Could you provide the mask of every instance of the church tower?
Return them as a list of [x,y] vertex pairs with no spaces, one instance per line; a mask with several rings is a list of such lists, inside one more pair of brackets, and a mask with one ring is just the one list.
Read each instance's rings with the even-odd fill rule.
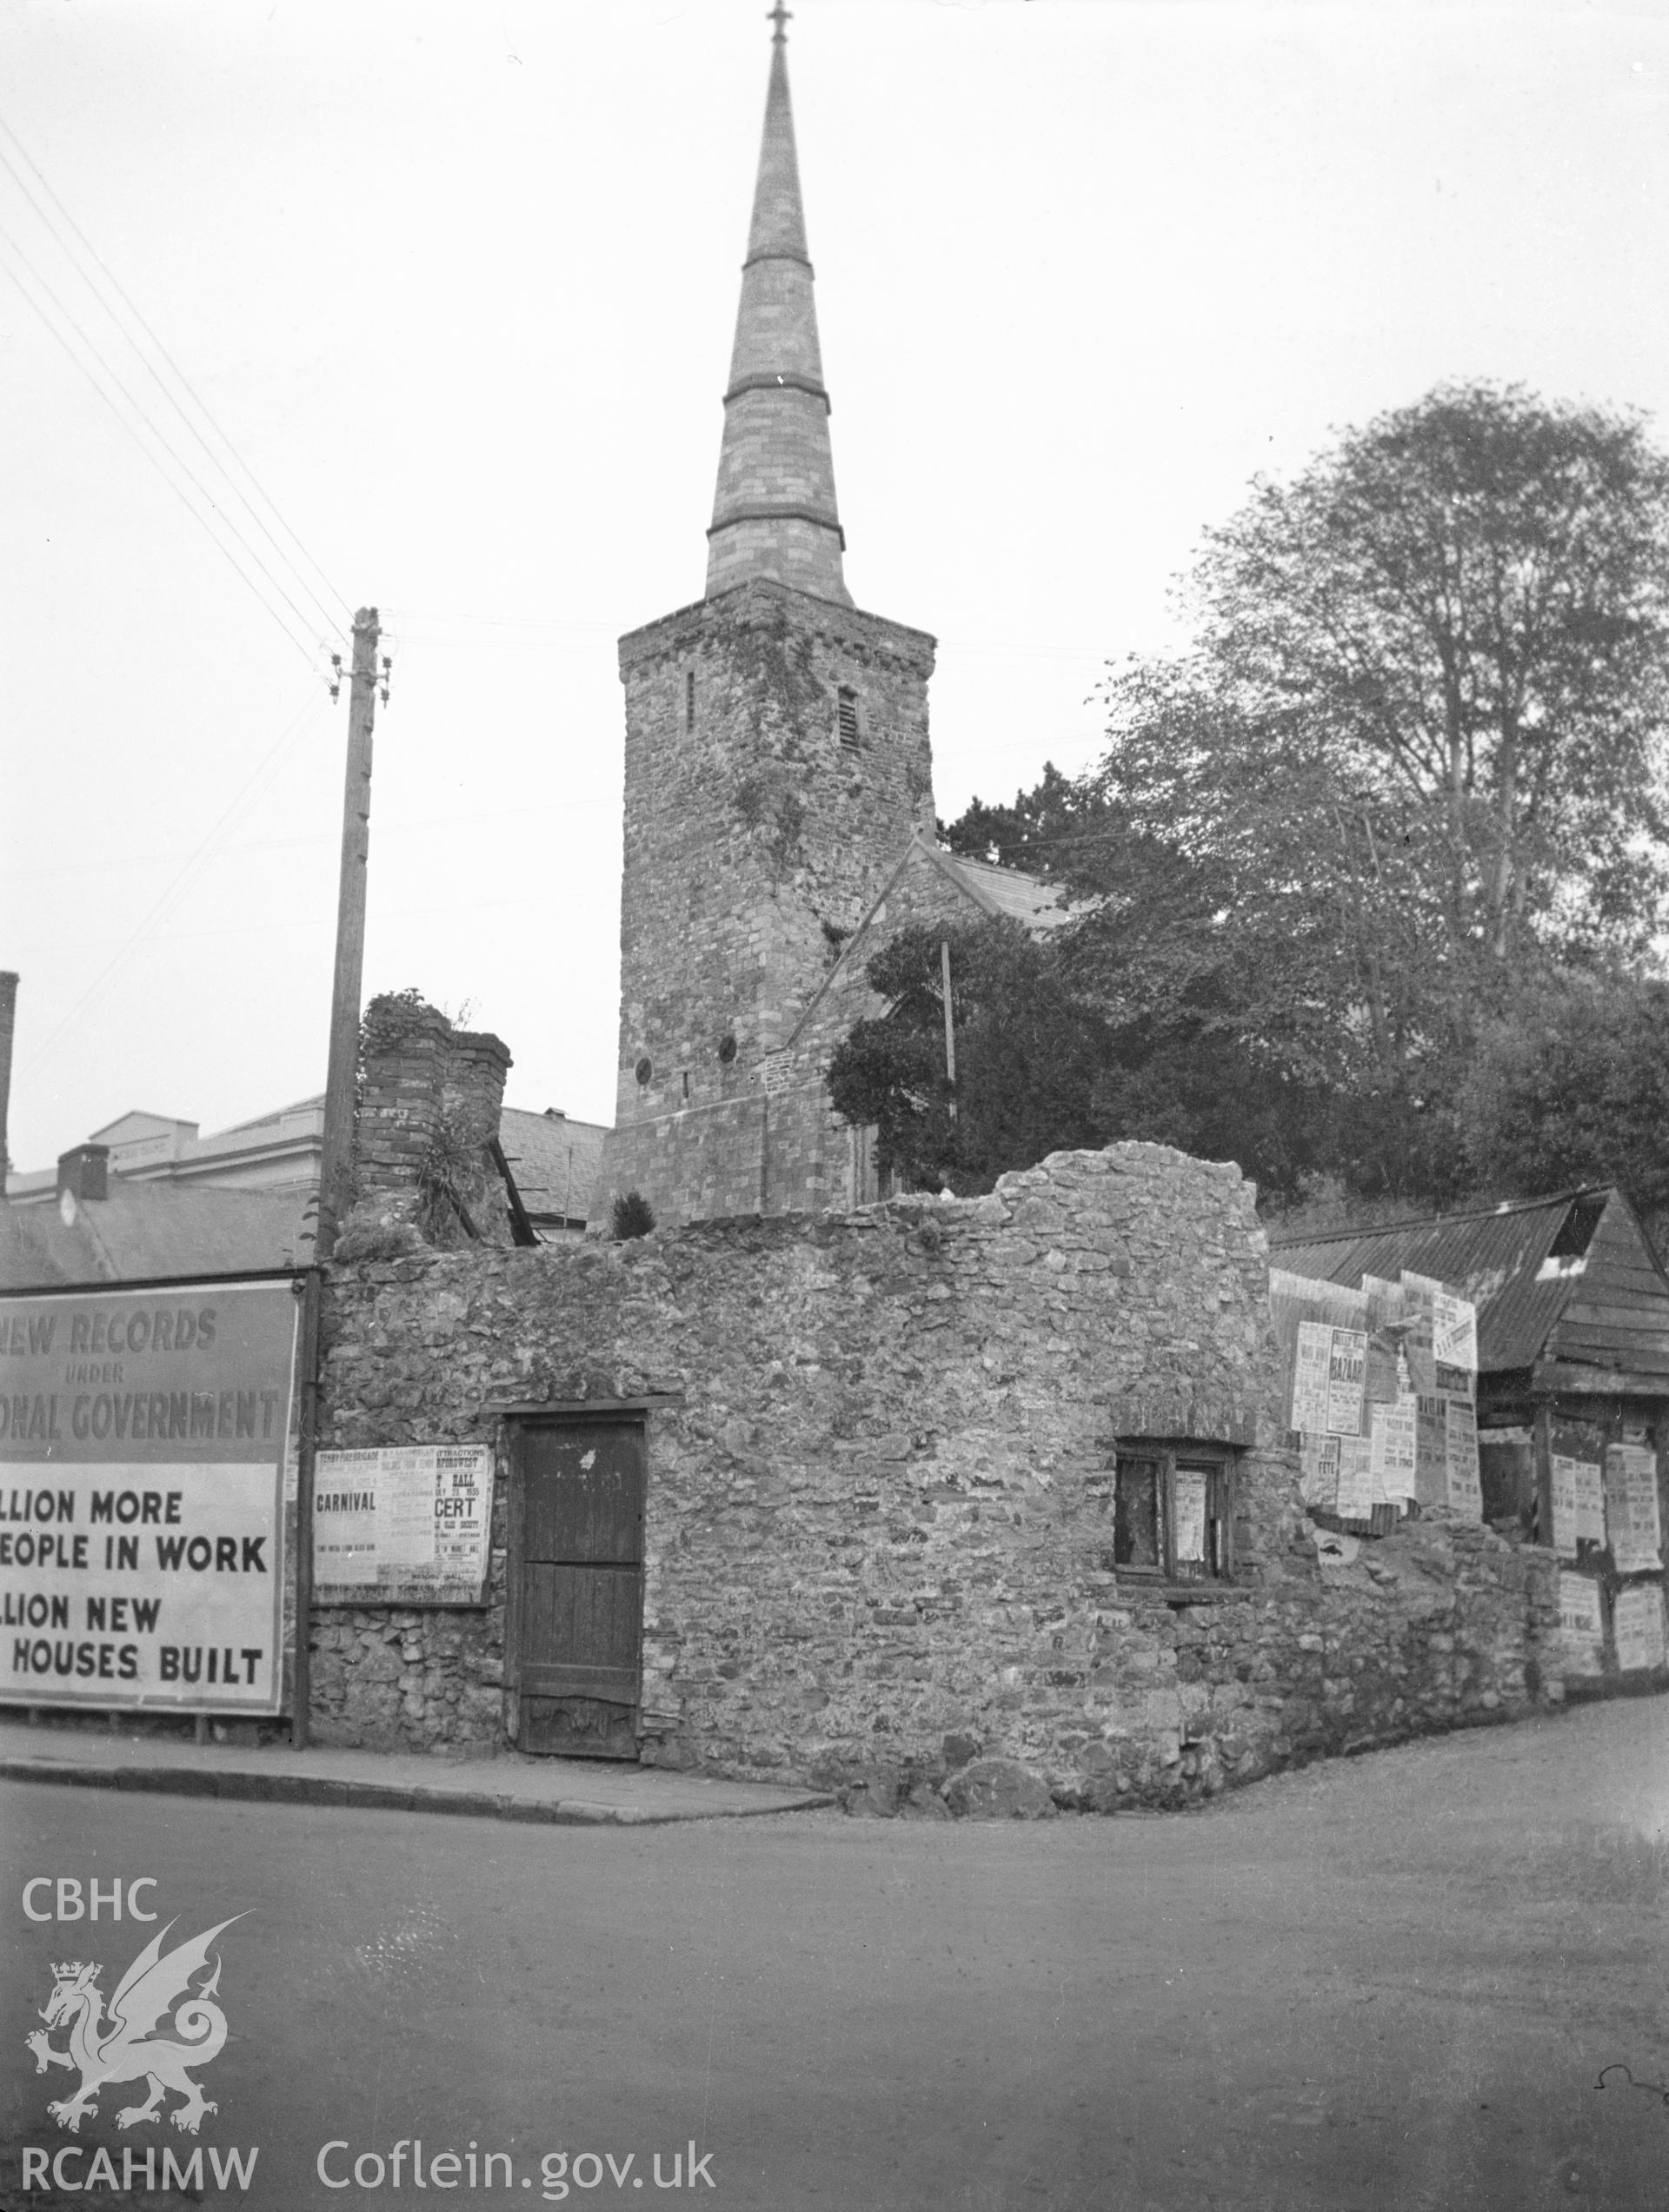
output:
[[820,1067],[788,1047],[840,953],[919,833],[931,840],[934,820],[927,706],[933,638],[854,608],[848,588],[787,69],[784,7],[777,0],[762,141],[728,382],[703,599],[622,638],[618,659],[627,701],[622,1001],[615,1127],[606,1143],[596,1224],[606,1226],[611,1197],[636,1189],[663,1226],[694,1219],[823,1206],[854,1198],[852,1142],[828,1109]]

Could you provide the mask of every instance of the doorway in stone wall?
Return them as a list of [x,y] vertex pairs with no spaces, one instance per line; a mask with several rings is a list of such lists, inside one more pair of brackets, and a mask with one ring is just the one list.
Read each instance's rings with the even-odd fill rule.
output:
[[516,1418],[510,1423],[510,1566],[506,1643],[519,1749],[530,1753],[635,1759],[642,1671],[643,1521],[646,1480],[645,1425],[642,1413],[586,1412]]

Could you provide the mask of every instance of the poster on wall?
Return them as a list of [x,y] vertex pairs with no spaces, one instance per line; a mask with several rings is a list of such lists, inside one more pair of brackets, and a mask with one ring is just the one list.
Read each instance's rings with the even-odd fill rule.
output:
[[1336,1511],[1346,1519],[1370,1520],[1373,1505],[1381,1500],[1381,1492],[1373,1474],[1371,1442],[1369,1438],[1347,1436],[1340,1438],[1340,1465]]
[[1365,1395],[1369,1409],[1395,1403],[1404,1385],[1402,1379],[1403,1365],[1395,1339],[1387,1333],[1370,1331],[1366,1337]]
[[1554,1551],[1559,1557],[1573,1559],[1578,1556],[1576,1461],[1566,1455],[1554,1453],[1551,1460],[1552,1515]]
[[1336,1510],[1339,1492],[1341,1438],[1310,1431],[1301,1434],[1300,1453],[1300,1493],[1305,1504],[1330,1511]]
[[1575,1533],[1579,1546],[1586,1541],[1602,1549],[1606,1539],[1602,1465],[1598,1461],[1577,1458],[1573,1461],[1575,1498]]
[[1478,1368],[1477,1319],[1475,1304],[1446,1288],[1440,1288],[1433,1299],[1433,1349],[1434,1362],[1475,1375]]
[[1290,1427],[1300,1432],[1324,1433],[1327,1431],[1328,1392],[1333,1332],[1327,1324],[1302,1320],[1299,1325]]
[[1446,1397],[1446,1462],[1447,1501],[1450,1510],[1476,1522],[1482,1519],[1482,1498],[1475,1407],[1471,1398],[1449,1392]]
[[1400,1278],[1409,1322],[1404,1342],[1405,1354],[1417,1389],[1426,1393],[1440,1391],[1475,1397],[1478,1354],[1476,1305],[1439,1279],[1405,1271]]
[[1416,1495],[1423,1505],[1443,1508],[1473,1520],[1482,1519],[1482,1498],[1475,1405],[1470,1398],[1448,1392],[1420,1394],[1415,1402]]
[[1326,1426],[1328,1431],[1346,1438],[1362,1435],[1365,1397],[1366,1336],[1363,1331],[1333,1328],[1329,1361]]
[[1446,1399],[1433,1392],[1420,1392],[1416,1398],[1416,1496],[1421,1505],[1446,1505],[1447,1499],[1447,1453]]
[[278,1282],[196,1281],[159,1288],[0,1295],[0,1472],[6,1509],[0,1527],[0,1704],[276,1715],[284,1698],[285,1490],[301,1301],[288,1279]]
[[1561,1570],[1558,1581],[1559,1631],[1567,1672],[1596,1676],[1604,1671],[1604,1626],[1599,1584],[1589,1577]]
[[421,1445],[319,1452],[316,1460],[313,1518],[314,1589],[321,1602],[472,1606],[485,1603],[492,1515],[493,1458],[488,1445]]
[[1648,1447],[1623,1444],[1608,1446],[1605,1460],[1604,1484],[1606,1525],[1614,1564],[1620,1573],[1655,1571],[1662,1566],[1655,1451]]
[[1666,1657],[1662,1586],[1654,1582],[1631,1586],[1619,1592],[1613,1604],[1613,1631],[1619,1668],[1623,1671],[1662,1668]]
[[1179,1468],[1174,1474],[1175,1553],[1179,1561],[1192,1563],[1202,1562],[1206,1557],[1207,1477],[1201,1471]]
[[1561,1556],[1575,1558],[1583,1544],[1603,1547],[1605,1541],[1605,1511],[1601,1465],[1571,1455],[1555,1452],[1551,1457],[1555,1548]]
[[1416,1495],[1417,1443],[1417,1402],[1412,1393],[1405,1393],[1388,1404],[1375,1404],[1372,1409],[1371,1464],[1378,1496],[1388,1501],[1411,1501]]

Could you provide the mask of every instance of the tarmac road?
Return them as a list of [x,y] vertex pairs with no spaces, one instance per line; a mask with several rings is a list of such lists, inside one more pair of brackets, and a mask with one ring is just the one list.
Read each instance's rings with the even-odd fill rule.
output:
[[[226,2188],[205,2164],[203,2201],[293,2212],[626,2203],[873,2212],[898,2208],[1280,2208],[1279,2212],[1669,2206],[1669,2049],[1664,1920],[1669,1862],[1669,1702],[1650,1698],[1426,1744],[1276,1779],[1190,1816],[994,1825],[855,1822],[828,1812],[635,1830],[529,1827],[468,1818],[203,1801],[20,1784],[3,1786],[3,2204],[179,2206],[178,2191],[115,2195],[98,2185],[96,2149],[133,2152],[219,2149]],[[156,1881],[136,1902],[178,1922],[170,1943],[238,1914],[218,1943],[229,2043],[201,2078],[217,2107],[196,2140],[154,2122],[121,2135],[113,2116],[136,2093],[111,2088],[74,2139],[44,2109],[76,2076],[37,2077],[23,2045],[63,1958],[100,1958],[108,1990],[153,1927],[25,1920],[23,1883],[37,1877]],[[92,2188],[19,2191],[21,2149],[74,2144],[61,2178]],[[247,2193],[223,2162],[231,2146],[260,2152]],[[412,2187],[412,2138],[421,2139],[425,2188]]]

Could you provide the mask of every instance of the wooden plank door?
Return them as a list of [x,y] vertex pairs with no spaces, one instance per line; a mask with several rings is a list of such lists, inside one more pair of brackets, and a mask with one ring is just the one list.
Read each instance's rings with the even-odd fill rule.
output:
[[568,1418],[517,1425],[513,1458],[519,1527],[514,1636],[519,1699],[518,1743],[523,1751],[632,1759],[637,1757],[636,1725],[641,1680],[642,1600],[642,1531],[645,1485],[644,1427],[641,1420]]

